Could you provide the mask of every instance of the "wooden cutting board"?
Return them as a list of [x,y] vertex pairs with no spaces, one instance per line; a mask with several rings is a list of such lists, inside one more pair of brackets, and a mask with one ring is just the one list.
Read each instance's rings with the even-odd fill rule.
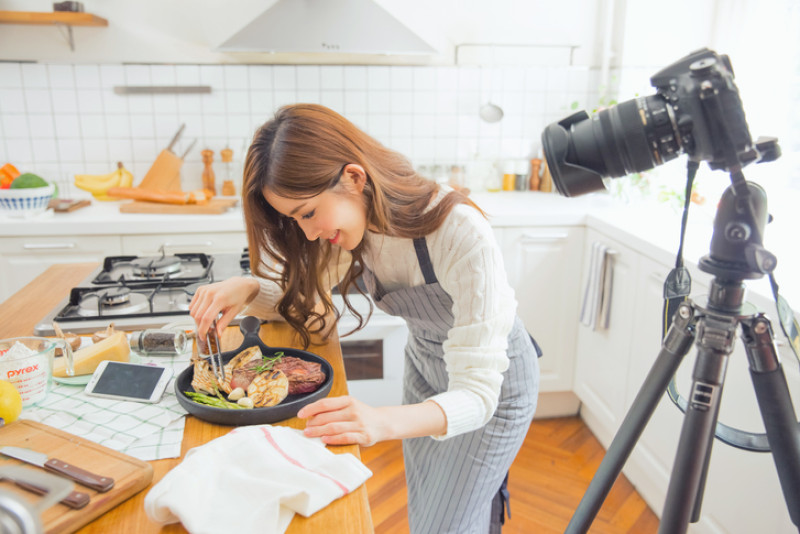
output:
[[[76,483],[74,490],[90,494],[90,503],[81,509],[75,510],[59,503],[43,512],[42,520],[46,533],[71,533],[88,523],[148,486],[153,478],[153,469],[150,464],[90,441],[38,422],[23,420],[18,420],[0,428],[0,444],[29,448],[44,453],[100,475],[113,478],[116,482],[111,490],[101,493]],[[4,490],[13,491],[35,501],[38,497],[4,480],[0,485]],[[32,469],[41,469],[0,454],[0,465],[22,465]]]
[[128,203],[124,203],[120,205],[120,213],[127,213],[166,214],[219,214],[223,213],[233,206],[239,201],[239,197],[214,197],[205,204],[188,204],[182,205],[140,201],[135,201]]

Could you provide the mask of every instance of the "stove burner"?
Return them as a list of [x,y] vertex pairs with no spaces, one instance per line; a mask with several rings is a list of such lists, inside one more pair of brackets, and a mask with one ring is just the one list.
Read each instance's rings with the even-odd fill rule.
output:
[[114,306],[130,302],[130,288],[122,286],[110,288],[99,295],[99,299],[102,304],[112,306]]
[[182,287],[182,291],[191,299],[195,294],[198,288],[204,285],[207,285],[207,282],[201,282],[192,284]]
[[115,287],[85,294],[81,297],[77,307],[77,315],[84,317],[117,317],[146,311],[151,307],[147,296],[140,293],[132,292],[128,287]]
[[176,256],[162,256],[160,257],[147,257],[137,258],[131,261],[132,274],[139,277],[148,278],[161,278],[167,275],[173,274],[181,271],[181,259]]

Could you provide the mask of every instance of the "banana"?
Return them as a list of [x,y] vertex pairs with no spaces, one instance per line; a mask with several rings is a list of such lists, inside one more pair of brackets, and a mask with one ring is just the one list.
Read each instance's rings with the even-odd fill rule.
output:
[[98,200],[119,200],[106,194],[108,190],[113,187],[131,187],[133,182],[133,175],[125,168],[121,162],[118,162],[118,168],[113,172],[101,175],[75,175],[75,184],[78,188],[90,192]]

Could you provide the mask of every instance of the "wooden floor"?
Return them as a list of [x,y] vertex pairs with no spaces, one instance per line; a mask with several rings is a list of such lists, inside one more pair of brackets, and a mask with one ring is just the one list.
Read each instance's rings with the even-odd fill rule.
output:
[[[512,517],[507,520],[503,530],[503,534],[562,533],[584,493],[604,454],[604,450],[579,417],[535,420],[530,428],[524,444],[510,471],[509,485]],[[401,441],[388,441],[361,450],[362,460],[375,474],[366,482],[376,534],[407,533],[406,492]],[[658,530],[658,519],[622,475],[616,482],[593,523],[590,532],[602,534],[625,533],[648,534]]]

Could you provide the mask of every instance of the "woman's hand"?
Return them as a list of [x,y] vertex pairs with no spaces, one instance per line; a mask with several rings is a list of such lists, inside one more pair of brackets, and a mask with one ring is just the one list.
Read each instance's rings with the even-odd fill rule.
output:
[[217,330],[220,335],[237,314],[242,311],[249,302],[255,297],[259,290],[259,282],[253,278],[235,277],[224,281],[202,286],[197,289],[189,305],[189,311],[197,326],[197,335],[204,338],[214,319],[217,319]]
[[417,404],[381,407],[377,408],[369,406],[351,396],[323,398],[302,408],[298,413],[298,417],[307,419],[304,434],[309,437],[320,437],[324,443],[333,445],[356,444],[369,447],[379,441],[434,435],[444,435],[447,431],[447,419],[441,407],[435,402],[430,400]]
[[342,396],[325,398],[303,407],[298,413],[299,418],[308,418],[304,432],[307,437],[320,437],[324,443],[335,445],[354,444],[369,446],[379,441],[390,439],[388,432],[388,423],[378,408],[371,407],[353,397]]

